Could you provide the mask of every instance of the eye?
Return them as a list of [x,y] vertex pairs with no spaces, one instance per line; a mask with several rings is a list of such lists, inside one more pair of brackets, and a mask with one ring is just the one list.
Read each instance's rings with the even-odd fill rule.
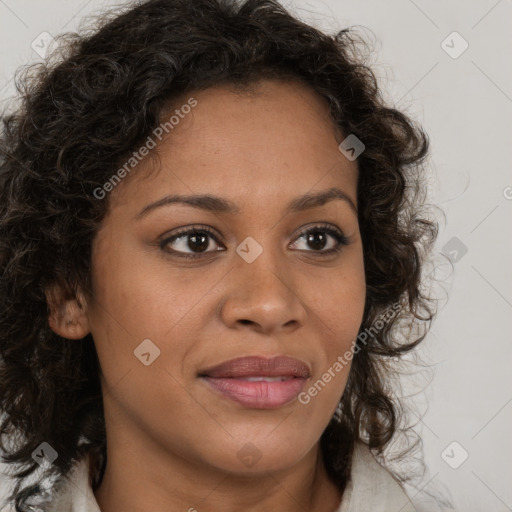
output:
[[[159,245],[163,250],[167,250],[166,247],[174,244],[174,248],[169,251],[179,257],[190,258],[196,258],[201,257],[202,253],[211,252],[210,248],[211,246],[210,241],[213,240],[218,243],[217,238],[212,229],[207,226],[198,226],[190,228],[182,228],[178,230],[176,234],[163,240]],[[187,253],[187,250],[192,251]]]
[[[211,249],[212,245],[219,245],[217,235],[213,230],[207,226],[182,227],[173,235],[162,240],[159,244],[160,248],[176,256],[186,258],[200,258],[203,254],[226,250],[221,248]],[[310,252],[316,253],[320,256],[330,255],[338,252],[345,246],[349,244],[349,239],[338,229],[327,224],[323,224],[304,229],[300,232],[296,240],[292,245],[292,248]],[[303,249],[297,247],[299,239],[303,239],[305,244],[313,248],[313,250]],[[170,250],[166,248],[173,246]]]
[[[322,224],[302,230],[296,240],[303,239],[306,245],[313,247],[313,251],[306,249],[298,249],[317,253],[321,256],[334,254],[339,252],[343,246],[349,245],[349,239],[338,229],[326,224]],[[297,242],[294,242],[295,248],[297,248]],[[331,239],[329,244],[329,238]]]

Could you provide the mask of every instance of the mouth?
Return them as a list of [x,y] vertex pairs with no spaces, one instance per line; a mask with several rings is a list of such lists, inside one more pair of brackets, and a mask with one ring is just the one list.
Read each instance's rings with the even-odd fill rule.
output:
[[198,377],[208,384],[211,389],[223,396],[248,408],[265,409],[274,409],[285,405],[293,401],[301,391],[310,376],[310,370],[307,364],[297,359],[285,356],[280,356],[272,358],[256,357],[251,356],[234,359],[204,370],[198,373]]

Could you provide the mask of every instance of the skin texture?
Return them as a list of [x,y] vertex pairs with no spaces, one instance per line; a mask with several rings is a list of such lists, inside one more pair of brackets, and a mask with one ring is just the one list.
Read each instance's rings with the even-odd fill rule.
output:
[[[357,164],[346,159],[336,147],[343,138],[330,121],[327,103],[313,91],[300,83],[266,80],[254,86],[254,92],[241,94],[223,85],[192,94],[198,104],[142,163],[111,192],[111,207],[94,242],[92,264],[93,298],[65,302],[49,317],[51,327],[62,336],[77,340],[91,331],[100,360],[107,432],[107,464],[103,483],[95,493],[102,512],[159,510],[236,511],[335,511],[342,495],[328,478],[320,457],[319,439],[332,416],[345,387],[350,367],[346,366],[306,406],[296,400],[274,410],[245,408],[210,389],[197,375],[199,371],[235,357],[288,355],[304,361],[313,369],[306,390],[352,346],[362,320],[365,298],[363,254],[357,216],[346,201],[335,199],[313,209],[284,215],[287,203],[300,195],[338,187],[356,204]],[[181,204],[166,205],[135,220],[142,208],[168,194],[211,194],[230,200],[240,208],[239,214],[208,212]],[[192,261],[173,255],[172,250],[193,253],[186,236],[161,248],[158,243],[183,227],[209,226],[216,234],[200,257]],[[321,252],[337,245],[335,238],[328,234],[325,249],[315,247],[299,230],[325,223],[344,232],[350,242],[338,253],[322,257]],[[236,248],[250,235],[264,250],[251,264],[237,255]],[[144,339],[151,339],[161,354],[147,367],[133,353]],[[249,468],[237,454],[249,441],[260,458]]]

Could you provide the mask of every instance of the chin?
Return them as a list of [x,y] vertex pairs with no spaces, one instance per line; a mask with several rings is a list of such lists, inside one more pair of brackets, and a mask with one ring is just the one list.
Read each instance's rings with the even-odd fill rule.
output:
[[263,475],[269,472],[283,471],[291,468],[308,455],[308,443],[304,442],[303,434],[296,442],[291,442],[290,435],[277,435],[273,437],[265,433],[251,436],[247,434],[243,437],[231,438],[227,444],[215,443],[216,450],[208,455],[209,463],[224,471],[241,475]]

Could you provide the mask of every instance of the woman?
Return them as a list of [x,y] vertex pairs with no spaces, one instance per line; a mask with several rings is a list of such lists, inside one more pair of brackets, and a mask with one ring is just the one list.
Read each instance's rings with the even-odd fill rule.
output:
[[390,385],[395,371],[389,362],[416,347],[426,333],[401,337],[398,325],[415,320],[429,324],[434,314],[428,297],[421,293],[422,262],[437,234],[437,225],[421,212],[422,168],[428,145],[426,134],[403,114],[384,105],[372,71],[359,61],[355,40],[346,29],[333,38],[295,19],[273,0],[150,0],[104,21],[94,33],[70,39],[65,56],[24,80],[24,106],[4,120],[0,181],[0,327],[0,369],[3,460],[16,468],[17,484],[9,498],[18,510],[104,512],[145,510],[408,511],[415,510],[402,485],[406,478],[384,468],[384,451],[401,432],[402,408]]

